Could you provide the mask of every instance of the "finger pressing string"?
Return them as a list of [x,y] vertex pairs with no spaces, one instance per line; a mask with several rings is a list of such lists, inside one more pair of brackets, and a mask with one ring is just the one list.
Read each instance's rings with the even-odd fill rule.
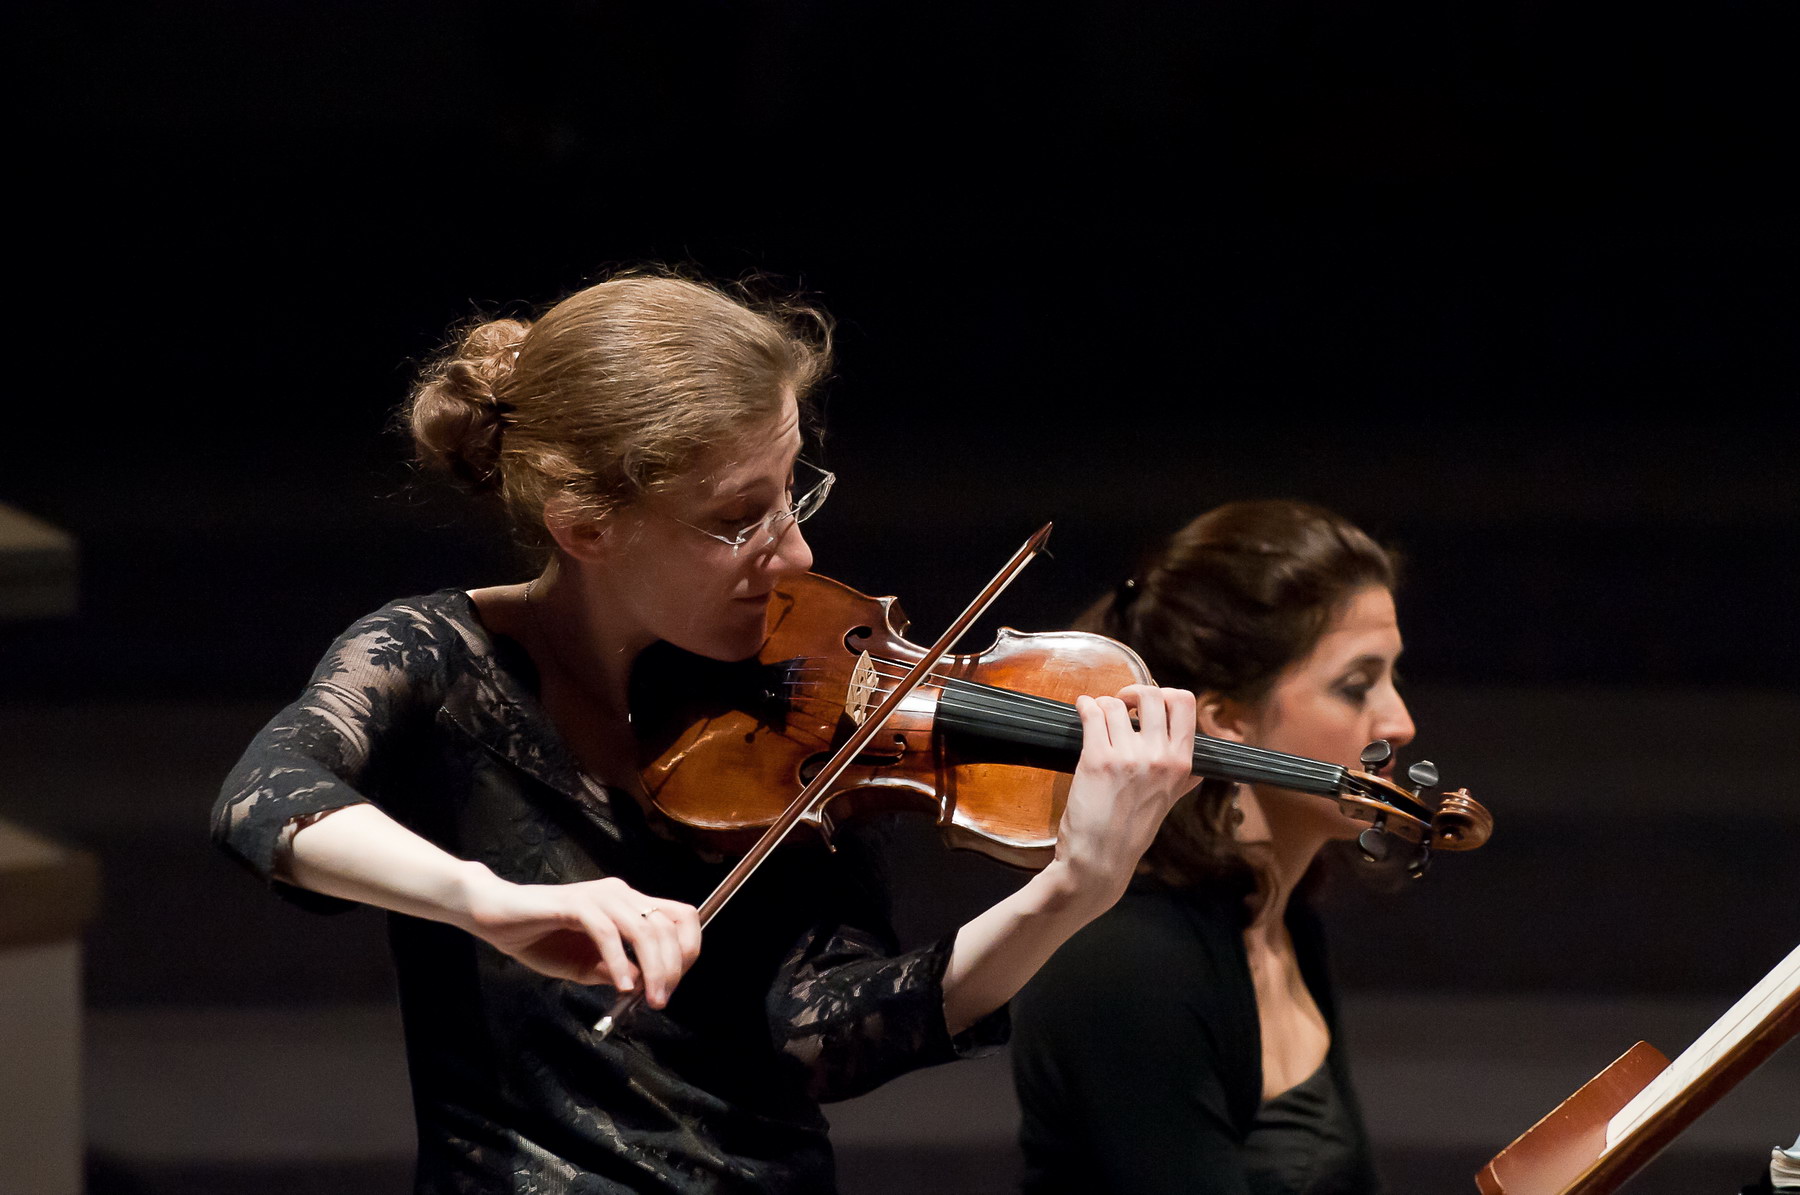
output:
[[1168,726],[1167,708],[1161,691],[1154,688],[1134,687],[1125,691],[1132,696],[1126,699],[1123,693],[1120,697],[1129,704],[1134,702],[1136,707],[1136,721],[1139,732],[1145,736],[1166,737]]
[[[1019,730],[1058,734],[1073,731],[1080,723],[1071,703],[937,674],[935,679],[945,694],[978,707],[985,723]],[[1196,734],[1196,748],[1216,766],[1224,766],[1231,775],[1248,768],[1266,770],[1273,776],[1305,775],[1322,784],[1333,780],[1343,772],[1340,766],[1262,748]],[[795,688],[812,687],[813,692],[801,699],[839,705],[843,699],[842,683],[798,682]],[[897,663],[877,659],[878,672],[890,680]],[[889,695],[889,689],[879,687],[871,696],[878,703]]]

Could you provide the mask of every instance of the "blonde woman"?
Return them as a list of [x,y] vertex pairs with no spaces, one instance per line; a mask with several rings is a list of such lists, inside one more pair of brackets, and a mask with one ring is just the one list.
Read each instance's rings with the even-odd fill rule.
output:
[[[755,306],[717,287],[652,272],[619,275],[571,295],[536,320],[476,325],[421,380],[407,412],[422,459],[506,506],[518,533],[542,548],[543,568],[527,580],[396,600],[355,624],[332,646],[304,692],[257,736],[224,786],[214,818],[216,841],[285,896],[326,909],[357,901],[389,910],[419,1134],[417,1192],[831,1192],[836,1186],[820,1101],[855,1095],[909,1069],[950,1059],[1004,1037],[1007,1000],[1054,949],[1118,898],[1157,824],[1191,779],[1192,695],[1148,686],[1080,700],[1085,744],[1052,865],[935,946],[897,955],[863,874],[823,850],[783,849],[702,936],[695,909],[730,865],[696,849],[650,805],[637,775],[628,680],[648,647],[662,643],[720,661],[748,657],[760,647],[774,586],[813,564],[800,524],[825,500],[832,478],[802,456],[808,397],[828,365],[823,320],[807,312]],[[645,1005],[610,1038],[593,1029],[621,992],[638,990]]]

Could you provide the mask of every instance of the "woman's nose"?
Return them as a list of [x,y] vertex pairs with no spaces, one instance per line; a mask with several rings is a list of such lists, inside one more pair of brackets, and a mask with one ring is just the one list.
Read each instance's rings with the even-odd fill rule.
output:
[[1403,698],[1396,692],[1391,701],[1381,712],[1374,727],[1374,737],[1388,740],[1397,750],[1415,738],[1416,728]]
[[766,570],[782,575],[791,575],[807,572],[812,566],[814,558],[810,546],[806,541],[797,521],[788,520],[767,549],[761,566]]

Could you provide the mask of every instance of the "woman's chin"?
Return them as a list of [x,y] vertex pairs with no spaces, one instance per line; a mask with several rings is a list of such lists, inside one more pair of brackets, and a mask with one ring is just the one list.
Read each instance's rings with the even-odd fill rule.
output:
[[732,611],[732,617],[715,624],[704,637],[694,642],[678,645],[698,655],[724,662],[735,662],[755,657],[767,639],[767,607],[765,603],[752,610],[742,609]]

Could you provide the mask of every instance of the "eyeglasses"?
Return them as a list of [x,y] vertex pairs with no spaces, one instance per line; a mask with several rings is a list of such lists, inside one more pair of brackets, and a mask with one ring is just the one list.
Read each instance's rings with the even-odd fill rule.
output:
[[781,507],[730,535],[717,533],[672,515],[666,516],[737,551],[754,542],[759,546],[775,543],[785,532],[788,524],[804,522],[817,512],[824,503],[835,481],[835,474],[802,460],[795,460],[796,485],[803,469],[817,479],[808,490],[785,507]]

